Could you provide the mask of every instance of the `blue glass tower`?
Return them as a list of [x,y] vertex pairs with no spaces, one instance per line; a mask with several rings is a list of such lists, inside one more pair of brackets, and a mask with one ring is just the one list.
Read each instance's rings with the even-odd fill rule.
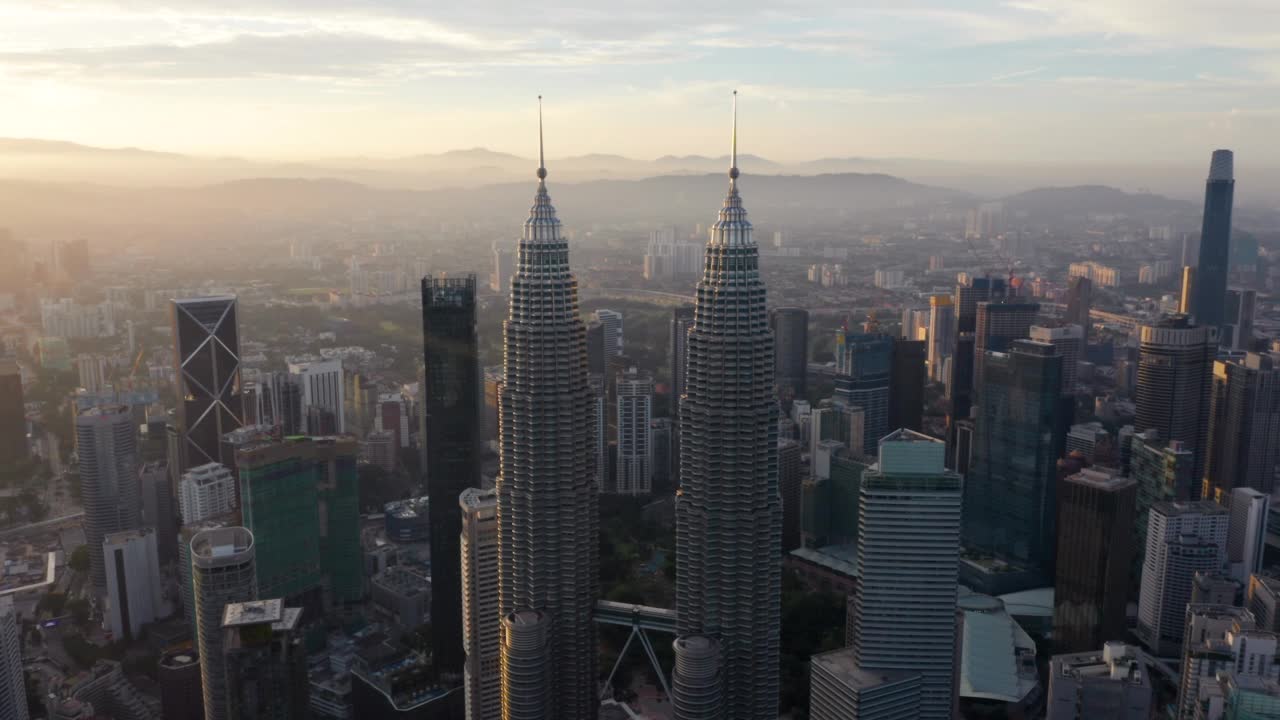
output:
[[1193,314],[1199,325],[1217,328],[1223,324],[1230,250],[1231,219],[1234,193],[1233,154],[1230,150],[1214,150],[1206,188],[1198,266],[1196,278]]

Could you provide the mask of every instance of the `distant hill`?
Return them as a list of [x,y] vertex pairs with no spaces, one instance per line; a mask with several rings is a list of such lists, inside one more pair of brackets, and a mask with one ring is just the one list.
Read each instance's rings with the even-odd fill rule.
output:
[[1130,216],[1142,216],[1150,214],[1175,215],[1199,210],[1194,203],[1149,193],[1130,193],[1111,187],[1096,185],[1041,188],[1021,193],[1005,198],[1004,202],[1007,210],[1026,213],[1036,216],[1062,216],[1092,214],[1120,214]]

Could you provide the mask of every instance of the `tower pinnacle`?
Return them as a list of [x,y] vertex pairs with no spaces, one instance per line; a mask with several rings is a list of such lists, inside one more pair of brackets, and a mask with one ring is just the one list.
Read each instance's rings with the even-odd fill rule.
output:
[[547,172],[545,166],[543,135],[542,104],[542,96],[538,95],[538,102],[539,132],[539,166],[537,172],[537,176],[540,181],[545,179]]
[[737,105],[737,90],[735,89],[733,93],[732,128],[731,151],[731,166],[729,172],[731,183],[739,176],[739,171],[737,165],[737,115],[736,111]]

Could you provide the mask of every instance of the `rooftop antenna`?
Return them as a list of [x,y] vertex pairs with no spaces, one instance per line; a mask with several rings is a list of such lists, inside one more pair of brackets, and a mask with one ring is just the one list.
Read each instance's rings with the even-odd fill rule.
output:
[[739,171],[737,165],[737,136],[736,132],[737,126],[737,92],[736,88],[733,92],[732,129],[731,154],[731,166],[729,172],[729,176],[732,181],[739,176]]
[[544,152],[543,133],[542,104],[542,96],[538,95],[538,102],[539,130],[539,166],[537,172],[537,176],[540,180],[544,180],[547,175],[545,164]]

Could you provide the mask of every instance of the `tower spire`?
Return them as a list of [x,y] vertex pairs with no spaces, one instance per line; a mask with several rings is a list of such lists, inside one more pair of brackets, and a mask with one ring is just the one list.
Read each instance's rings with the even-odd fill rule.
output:
[[537,176],[540,181],[545,179],[547,172],[545,166],[543,135],[542,102],[542,96],[538,95],[539,140],[539,166],[537,172]]
[[729,171],[729,175],[731,182],[738,177],[739,171],[737,165],[737,90],[733,90],[732,113],[732,126],[731,149],[731,166]]

